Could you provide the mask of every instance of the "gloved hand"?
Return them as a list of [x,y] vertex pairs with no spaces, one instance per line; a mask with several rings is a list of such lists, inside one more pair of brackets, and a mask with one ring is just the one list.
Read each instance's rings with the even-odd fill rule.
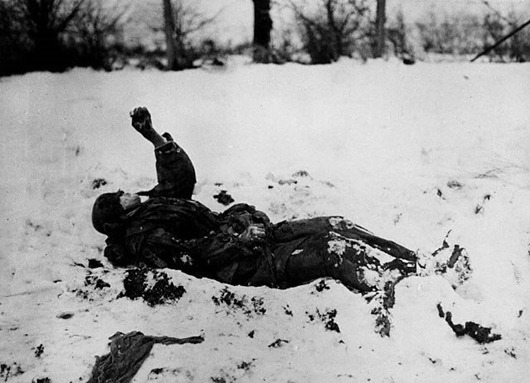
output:
[[260,224],[254,224],[256,225],[251,225],[246,228],[243,233],[240,234],[240,238],[241,240],[250,242],[253,241],[261,241],[265,240],[266,233],[265,230],[264,225]]
[[143,135],[150,132],[154,130],[152,125],[151,116],[147,108],[143,107],[137,107],[129,114],[132,119],[132,125],[137,131]]
[[143,137],[152,142],[155,147],[159,147],[167,142],[165,138],[159,135],[159,134],[154,128],[152,123],[151,116],[147,108],[143,107],[136,107],[131,113],[130,111],[130,116],[132,119],[131,123],[135,130],[139,132]]

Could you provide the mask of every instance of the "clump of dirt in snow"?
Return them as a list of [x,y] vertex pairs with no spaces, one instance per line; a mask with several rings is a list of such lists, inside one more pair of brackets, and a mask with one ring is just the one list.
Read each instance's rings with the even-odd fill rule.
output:
[[251,317],[255,315],[260,316],[264,315],[267,310],[263,307],[264,303],[262,298],[253,297],[249,299],[246,295],[238,296],[226,287],[220,291],[220,296],[213,296],[212,300],[216,306],[222,306],[229,312],[238,311],[242,311],[246,316]]
[[279,348],[283,346],[283,344],[289,343],[289,341],[288,340],[280,339],[276,339],[276,340],[267,346],[270,348]]
[[94,190],[106,185],[107,185],[107,181],[103,178],[97,178],[92,181],[92,189],[94,189]]
[[222,190],[217,194],[212,197],[215,199],[221,204],[225,206],[227,206],[234,202],[235,201],[231,195],[226,192],[228,191],[224,190]]
[[95,289],[102,289],[110,287],[110,284],[104,281],[104,280],[97,276],[93,275],[88,275],[85,279],[85,286],[94,286]]
[[9,365],[4,363],[0,363],[0,378],[2,378],[4,382],[6,382],[12,377],[19,376],[17,375],[22,375],[24,372],[21,367],[16,362],[13,363]]
[[419,254],[418,269],[418,275],[423,276],[437,274],[442,276],[451,283],[453,289],[456,289],[464,284],[470,278],[473,271],[467,251],[462,247],[457,244],[451,247],[444,239],[442,246],[435,250],[431,255]]
[[172,283],[166,273],[154,271],[152,273],[152,279],[153,285],[149,286],[148,270],[144,269],[131,269],[126,271],[126,275],[123,282],[124,286],[124,291],[119,294],[118,298],[125,297],[132,299],[143,298],[150,306],[154,306],[165,303],[178,301],[186,291],[183,286],[177,286]]
[[484,327],[476,323],[471,321],[466,321],[465,325],[459,324],[454,324],[452,320],[452,314],[450,311],[444,312],[440,303],[437,306],[440,318],[445,318],[445,320],[458,337],[462,336],[467,335],[476,340],[479,344],[490,343],[497,340],[499,340],[502,338],[500,334],[491,334],[491,328]]
[[38,358],[40,358],[44,352],[44,346],[45,345],[41,344],[40,345],[36,347],[34,353],[35,351],[35,356]]
[[107,294],[110,290],[111,285],[100,277],[100,276],[92,274],[92,272],[88,270],[88,274],[85,278],[84,283],[84,288],[73,289],[77,297],[85,300],[92,301],[99,299]]
[[250,377],[253,371],[252,371],[255,366],[255,360],[254,358],[249,361],[242,361],[233,367],[224,368],[220,370],[218,375],[210,377],[210,380],[215,383],[230,383],[240,381],[244,377]]
[[[326,282],[326,280],[321,278],[319,282],[315,284],[315,291],[319,293],[324,291],[325,290],[329,290],[330,288]],[[314,294],[314,292],[311,293]]]
[[376,307],[372,309],[371,314],[375,316],[375,331],[383,337],[385,336],[389,337],[391,329],[391,324],[389,311],[384,308],[380,306],[381,307]]
[[328,310],[322,313],[317,308],[314,314],[307,312],[308,317],[311,322],[317,319],[324,323],[324,326],[327,331],[333,331],[339,333],[341,332],[339,327],[335,320],[336,315],[337,317],[337,310],[335,309]]

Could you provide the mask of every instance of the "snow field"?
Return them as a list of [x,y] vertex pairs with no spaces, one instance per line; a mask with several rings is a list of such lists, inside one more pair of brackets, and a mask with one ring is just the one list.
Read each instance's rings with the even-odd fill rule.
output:
[[[204,334],[205,341],[198,345],[155,346],[134,381],[350,382],[417,382],[524,381],[529,363],[530,258],[528,254],[530,219],[530,86],[528,65],[445,64],[404,66],[396,62],[376,61],[363,65],[346,60],[330,66],[269,66],[232,63],[223,71],[200,70],[172,73],[129,71],[105,73],[77,69],[64,74],[37,73],[0,79],[0,111],[3,139],[0,143],[1,215],[4,230],[1,243],[0,362],[10,367],[17,363],[25,373],[0,376],[10,383],[48,376],[53,382],[87,381],[95,356],[107,353],[108,338],[118,331],[182,337]],[[249,202],[275,220],[339,214],[383,236],[420,252],[428,264],[430,254],[446,242],[465,248],[472,273],[464,282],[454,273],[408,278],[398,285],[390,338],[382,338],[374,332],[375,318],[367,301],[332,281],[325,281],[328,288],[318,292],[318,282],[281,292],[264,288],[227,287],[252,308],[252,297],[262,302],[263,314],[213,303],[226,286],[213,281],[199,280],[170,269],[167,274],[187,291],[178,302],[152,308],[140,299],[115,298],[122,290],[123,270],[113,270],[101,255],[105,238],[92,229],[89,215],[94,198],[104,191],[149,189],[155,182],[153,150],[131,129],[128,112],[137,106],[148,106],[158,130],[169,131],[193,159],[198,176],[195,198],[216,211],[225,209],[212,196],[225,189],[238,202]],[[468,337],[457,338],[437,312],[437,303],[453,313],[455,323],[476,322],[503,336],[500,340],[483,346]],[[105,281],[110,287],[97,288],[86,282],[87,275]],[[325,328],[333,309],[340,333]],[[99,259],[107,268],[86,269],[88,259]],[[39,357],[36,352],[41,343],[45,349]],[[98,178],[107,184],[95,188]]]

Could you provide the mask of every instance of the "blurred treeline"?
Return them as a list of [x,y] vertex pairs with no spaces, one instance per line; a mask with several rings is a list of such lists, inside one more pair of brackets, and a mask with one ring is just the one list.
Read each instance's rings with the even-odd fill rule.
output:
[[[129,65],[177,70],[195,67],[207,63],[221,66],[226,56],[236,54],[249,55],[254,61],[274,63],[297,62],[308,64],[324,64],[336,61],[341,57],[351,57],[363,60],[381,56],[379,41],[383,41],[383,57],[395,56],[407,63],[439,57],[468,57],[478,53],[526,21],[523,15],[514,12],[502,13],[492,8],[481,14],[460,12],[450,16],[427,11],[420,21],[409,22],[401,11],[384,18],[384,31],[377,27],[375,0],[248,0],[254,7],[254,36],[249,36],[247,42],[234,44],[219,43],[214,35],[199,32],[216,21],[216,15],[202,15],[193,5],[193,0],[162,0],[152,3],[156,22],[146,22],[146,33],[161,36],[164,44],[145,44],[137,40],[133,42],[127,36],[127,31],[138,19],[132,19],[130,2],[117,0],[0,0],[0,76],[35,71],[62,71],[76,66],[107,70],[119,69]],[[530,26],[487,55],[487,60],[501,62],[521,62],[530,60]],[[277,14],[282,14],[282,18],[274,19]]]
[[76,66],[82,66],[100,69],[110,69],[114,60],[121,54],[123,49],[122,38],[124,9],[116,7],[105,8],[100,0],[0,0],[0,74],[4,75],[38,70],[51,71],[61,71]]

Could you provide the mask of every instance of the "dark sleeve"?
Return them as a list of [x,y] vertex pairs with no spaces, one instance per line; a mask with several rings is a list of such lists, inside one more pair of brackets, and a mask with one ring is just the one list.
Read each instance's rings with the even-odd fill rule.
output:
[[197,275],[196,270],[200,270],[200,265],[196,256],[196,249],[193,241],[176,239],[172,234],[161,228],[133,236],[128,240],[131,251],[136,255],[137,263],[156,268],[171,268],[181,270],[189,273],[193,275]]
[[175,238],[173,235],[162,229],[157,229],[146,235],[141,243],[134,250],[138,264],[143,264],[149,267],[178,269],[196,277],[208,277],[223,282],[231,283],[240,261],[247,258],[255,258],[261,242],[255,243],[241,240],[238,235],[224,232],[217,232],[201,238],[184,240]]
[[202,257],[202,261],[209,272],[211,278],[227,283],[243,284],[247,278],[241,278],[241,268],[243,264],[244,274],[252,274],[257,269],[264,247],[264,241],[249,241],[241,240],[239,236],[227,233],[218,233],[199,240],[198,243]]
[[[251,256],[253,246],[260,241],[255,242],[242,240],[239,235],[223,232],[211,233],[211,234],[200,238],[183,240],[177,238],[163,229],[157,229],[147,235],[143,243],[139,252],[140,258],[145,259],[155,257],[159,259],[154,262],[146,262],[157,267],[169,267],[179,269],[186,271],[201,269],[203,271],[209,270],[214,272],[220,268],[224,267],[244,256]],[[155,266],[164,262],[163,266]]]
[[122,241],[118,241],[109,237],[106,241],[107,245],[104,250],[104,256],[115,266],[126,266],[132,263],[125,246],[125,243]]
[[224,224],[226,230],[234,232],[238,234],[242,233],[245,229],[252,225],[260,225],[265,229],[267,233],[271,230],[272,226],[268,216],[264,213],[256,209],[254,206],[242,203],[240,203],[232,206],[223,212],[220,216],[221,223]]
[[196,180],[195,169],[190,159],[184,150],[175,142],[169,134],[165,133],[163,136],[169,141],[162,146],[155,149],[156,166],[158,185],[150,191],[138,194],[145,194],[153,197],[157,196],[164,197],[191,199]]

